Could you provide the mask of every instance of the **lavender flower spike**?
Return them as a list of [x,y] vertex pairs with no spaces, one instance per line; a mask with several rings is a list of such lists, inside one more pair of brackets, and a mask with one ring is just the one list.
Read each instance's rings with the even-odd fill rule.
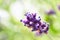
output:
[[45,13],[49,14],[47,15],[52,15],[57,13],[52,9],[51,9]]
[[31,26],[32,30],[30,31],[35,31],[40,30],[38,32],[40,33],[38,34],[46,33],[47,33],[47,32],[49,28],[49,26],[47,25],[50,25],[45,22],[42,23],[41,20],[40,15],[37,19],[36,16],[37,16],[35,12],[35,14],[33,13],[26,13],[25,15],[26,17],[26,21],[25,19],[21,20],[20,21],[24,23],[24,25],[28,27],[29,29]]

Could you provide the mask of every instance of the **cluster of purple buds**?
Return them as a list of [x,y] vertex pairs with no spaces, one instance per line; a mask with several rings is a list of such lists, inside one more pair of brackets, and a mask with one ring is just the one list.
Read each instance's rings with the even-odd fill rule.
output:
[[32,28],[32,31],[37,31],[41,34],[42,33],[47,33],[49,28],[49,24],[45,23],[47,22],[42,22],[40,16],[38,16],[38,19],[36,13],[30,13],[28,12],[25,14],[26,18],[27,19],[19,20],[25,24],[23,25],[29,27],[27,28]]

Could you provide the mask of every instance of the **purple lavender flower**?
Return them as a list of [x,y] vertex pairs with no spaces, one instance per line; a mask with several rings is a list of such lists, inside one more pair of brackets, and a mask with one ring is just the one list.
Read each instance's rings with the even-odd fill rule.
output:
[[58,5],[57,6],[57,7],[60,12],[60,4]]
[[47,33],[47,32],[49,28],[49,26],[47,25],[50,25],[45,22],[42,23],[41,20],[40,15],[37,19],[36,16],[37,16],[35,12],[35,14],[33,13],[26,13],[25,15],[26,17],[26,21],[25,19],[21,20],[20,21],[24,23],[24,25],[28,27],[32,27],[32,31],[37,31],[38,29],[40,34],[43,33]]
[[55,14],[55,11],[52,9],[48,11],[47,14],[50,15]]

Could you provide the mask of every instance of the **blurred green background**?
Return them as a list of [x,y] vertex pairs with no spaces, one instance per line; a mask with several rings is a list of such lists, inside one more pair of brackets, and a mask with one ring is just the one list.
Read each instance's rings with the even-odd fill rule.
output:
[[[58,5],[60,5],[60,0],[0,0],[0,40],[60,40],[60,10],[58,9]],[[48,22],[50,24],[48,34],[43,34],[40,36],[35,36],[35,33],[31,32],[31,30],[23,25],[20,21],[20,19],[23,19],[24,18],[24,14],[27,12],[30,12],[35,13],[35,12],[39,15],[40,15],[42,20]],[[47,16],[46,11],[50,11],[48,10],[52,9],[56,12],[55,13],[54,15],[48,15]]]

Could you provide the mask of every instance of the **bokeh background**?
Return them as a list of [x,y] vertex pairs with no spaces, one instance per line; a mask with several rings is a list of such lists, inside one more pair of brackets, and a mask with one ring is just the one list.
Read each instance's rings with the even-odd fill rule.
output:
[[[60,11],[58,7],[60,4],[60,0],[0,0],[0,40],[60,40]],[[50,24],[48,34],[43,34],[40,36],[35,36],[35,33],[31,32],[31,30],[23,25],[20,21],[22,19],[24,19],[24,15],[27,11],[28,12],[36,13],[40,16],[42,20],[48,22]],[[56,12],[52,15],[47,15],[46,11],[47,12],[52,9]]]

